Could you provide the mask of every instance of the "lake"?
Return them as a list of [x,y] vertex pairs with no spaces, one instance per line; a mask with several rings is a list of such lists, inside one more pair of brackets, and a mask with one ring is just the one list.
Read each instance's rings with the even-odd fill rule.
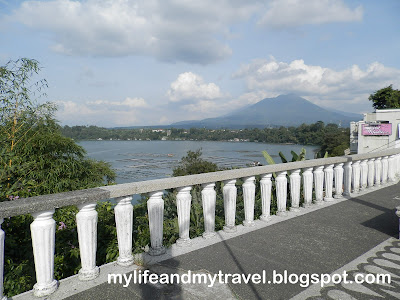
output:
[[182,157],[186,155],[188,150],[196,151],[198,149],[202,148],[203,158],[207,160],[215,163],[220,167],[226,168],[237,167],[245,167],[254,162],[259,162],[264,165],[267,164],[261,152],[265,150],[274,158],[275,162],[280,163],[281,161],[278,155],[279,151],[283,153],[287,159],[291,160],[291,149],[298,154],[303,146],[306,150],[306,156],[308,160],[314,158],[314,151],[319,148],[316,146],[311,146],[241,142],[201,141],[103,141],[83,141],[77,142],[86,149],[88,156],[94,159],[109,162],[117,174],[116,183],[123,183],[171,177],[173,168],[177,166]]

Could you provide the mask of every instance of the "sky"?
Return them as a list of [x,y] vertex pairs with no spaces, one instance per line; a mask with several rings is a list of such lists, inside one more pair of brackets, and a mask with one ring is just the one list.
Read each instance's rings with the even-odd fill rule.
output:
[[165,125],[184,120],[194,120],[220,116],[262,100],[283,94],[294,93],[318,105],[348,112],[364,113],[373,111],[368,95],[391,84],[400,90],[400,1],[396,0],[272,0],[268,1],[246,0],[94,0],[13,1],[0,0],[0,65],[24,57],[38,60],[41,67],[39,77],[48,80],[47,100],[58,104],[56,116],[61,125],[94,125],[108,127],[124,126]]

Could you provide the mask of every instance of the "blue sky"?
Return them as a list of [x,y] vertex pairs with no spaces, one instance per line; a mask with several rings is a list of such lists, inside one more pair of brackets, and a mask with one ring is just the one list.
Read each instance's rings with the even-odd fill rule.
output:
[[0,1],[0,65],[22,57],[35,58],[43,66],[40,76],[48,80],[47,100],[58,103],[57,118],[61,124],[74,125],[125,126],[167,124],[183,120],[200,119],[222,115],[269,97],[290,93],[295,93],[318,105],[345,111],[361,113],[373,110],[368,95],[390,84],[395,88],[400,89],[400,23],[399,19],[400,1],[300,0],[204,0],[200,1],[170,0],[118,0],[110,1],[98,0],[76,1],[67,0],[47,1]]

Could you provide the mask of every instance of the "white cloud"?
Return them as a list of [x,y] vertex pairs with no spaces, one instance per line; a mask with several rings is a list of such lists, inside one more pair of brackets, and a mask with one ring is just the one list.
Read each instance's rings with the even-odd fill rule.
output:
[[219,87],[214,83],[205,83],[202,77],[198,75],[191,72],[184,72],[186,73],[181,73],[175,81],[171,83],[170,88],[167,92],[167,95],[172,102],[177,102],[185,100],[211,100],[223,97]]
[[229,25],[248,19],[258,8],[257,1],[240,1],[216,0],[189,1],[177,0],[139,0],[135,1],[121,0],[89,0],[83,1],[61,0],[53,1],[24,1],[10,19],[18,21],[32,28],[51,33],[51,37],[55,42],[51,47],[53,51],[69,55],[96,55],[107,56],[140,55],[153,56],[164,61],[183,61],[193,63],[205,64],[225,58],[231,54],[231,50],[228,45],[218,38],[229,32]]
[[143,118],[143,110],[149,107],[145,100],[142,98],[131,98],[127,97],[124,101],[117,101],[97,100],[78,103],[73,101],[56,101],[56,103],[59,107],[57,114],[57,118],[62,124],[75,125],[85,125],[87,124],[103,126],[120,126],[143,125],[147,120]]
[[309,0],[305,1],[299,0],[274,0],[270,3],[269,8],[259,21],[259,25],[275,28],[281,28],[294,27],[309,24],[319,24],[335,22],[346,22],[361,21],[363,16],[363,9],[361,5],[353,9],[349,8],[342,0]]
[[390,84],[400,87],[400,69],[388,67],[378,62],[372,63],[363,69],[357,65],[352,66],[342,70],[334,70],[329,68],[318,66],[308,65],[302,60],[295,60],[289,63],[276,61],[272,56],[270,59],[257,59],[248,64],[242,65],[238,71],[232,75],[233,78],[242,78],[245,80],[250,93],[265,93],[276,94],[295,93],[301,96],[306,96],[309,100],[330,106],[339,101],[351,103],[362,102],[362,99],[368,103],[367,99],[369,94]]

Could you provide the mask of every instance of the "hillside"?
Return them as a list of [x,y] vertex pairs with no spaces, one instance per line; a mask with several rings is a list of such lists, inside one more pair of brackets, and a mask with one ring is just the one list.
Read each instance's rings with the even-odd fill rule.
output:
[[288,95],[283,95],[273,98],[267,98],[253,105],[247,106],[242,109],[220,117],[206,119],[195,121],[184,121],[171,124],[171,126],[182,128],[196,127],[215,128],[244,128],[276,126],[298,126],[304,123],[309,124],[322,120],[325,124],[330,123],[340,124],[343,127],[349,127],[350,122],[362,119],[361,115],[352,114],[350,115],[343,114],[337,111],[329,110],[316,105],[299,96],[292,94]]

